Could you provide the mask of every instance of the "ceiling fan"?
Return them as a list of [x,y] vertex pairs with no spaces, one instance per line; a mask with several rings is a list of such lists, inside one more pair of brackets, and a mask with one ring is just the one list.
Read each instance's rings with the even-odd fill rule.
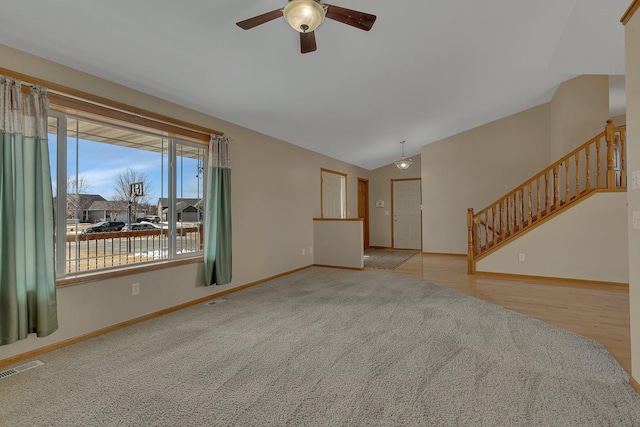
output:
[[376,20],[376,16],[362,12],[322,3],[318,0],[289,0],[285,8],[274,10],[236,23],[240,28],[247,30],[273,20],[282,16],[291,27],[300,33],[301,54],[312,52],[317,49],[314,31],[323,22],[325,17],[366,31],[370,30]]

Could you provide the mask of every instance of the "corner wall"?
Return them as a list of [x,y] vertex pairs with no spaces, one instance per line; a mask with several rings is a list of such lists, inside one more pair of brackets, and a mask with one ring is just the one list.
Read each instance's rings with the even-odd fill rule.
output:
[[502,196],[519,184],[550,164],[550,104],[544,104],[425,146],[421,150],[423,222],[423,252],[467,254],[467,243],[466,214],[468,208],[480,209]]
[[551,137],[551,160],[555,161],[581,145],[597,134],[603,131],[606,121],[609,117],[609,77],[604,75],[583,75],[564,82],[559,86],[550,103]]
[[[184,107],[28,54],[0,44],[0,67],[202,126],[218,130],[233,139],[231,146],[233,242],[233,282],[224,286],[202,287],[202,263],[198,263],[58,289],[60,313],[60,329],[47,338],[30,337],[26,340],[0,347],[0,360],[190,301],[313,264],[314,260],[308,249],[313,246],[313,217],[320,217],[320,167],[347,173],[348,209],[352,217],[357,216],[357,177],[370,178],[369,171],[310,151]],[[134,281],[140,283],[140,295],[131,297],[131,285]]]
[[[631,177],[632,171],[640,171],[640,54],[640,6],[640,2],[635,0],[633,5],[637,8],[625,26],[626,78],[626,93],[627,107],[626,111],[627,135],[628,183],[632,182]],[[628,214],[627,224],[628,234],[629,282],[631,353],[632,365],[632,374],[637,386],[640,381],[640,261],[640,230],[633,228],[633,212],[640,212],[640,189],[631,187],[627,192]]]

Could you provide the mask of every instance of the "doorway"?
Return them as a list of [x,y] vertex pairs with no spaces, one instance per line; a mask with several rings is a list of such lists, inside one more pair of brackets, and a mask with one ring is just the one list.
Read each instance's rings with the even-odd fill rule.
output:
[[407,249],[422,250],[421,209],[421,185],[420,178],[414,179],[406,179],[392,180],[391,199],[392,197],[392,246],[396,249]]
[[364,249],[370,248],[369,235],[369,181],[362,178],[358,178],[358,218],[363,218],[363,235]]

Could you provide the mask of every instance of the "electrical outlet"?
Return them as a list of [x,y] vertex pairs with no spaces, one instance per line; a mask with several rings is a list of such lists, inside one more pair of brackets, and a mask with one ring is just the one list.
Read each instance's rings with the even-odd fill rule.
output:
[[138,295],[139,295],[140,291],[140,283],[132,283],[132,288],[131,286],[132,294],[133,296]]
[[303,246],[302,251],[302,255],[305,255],[306,254],[306,250]]
[[525,254],[523,253],[519,253],[518,258],[520,262],[525,261]]
[[313,247],[309,247],[309,254],[313,254]]

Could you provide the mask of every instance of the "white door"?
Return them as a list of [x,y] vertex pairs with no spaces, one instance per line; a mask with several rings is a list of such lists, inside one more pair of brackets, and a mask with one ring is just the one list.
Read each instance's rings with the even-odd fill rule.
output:
[[404,180],[402,181],[392,181],[393,212],[393,247],[399,249],[414,249],[421,250],[421,203],[420,180]]

